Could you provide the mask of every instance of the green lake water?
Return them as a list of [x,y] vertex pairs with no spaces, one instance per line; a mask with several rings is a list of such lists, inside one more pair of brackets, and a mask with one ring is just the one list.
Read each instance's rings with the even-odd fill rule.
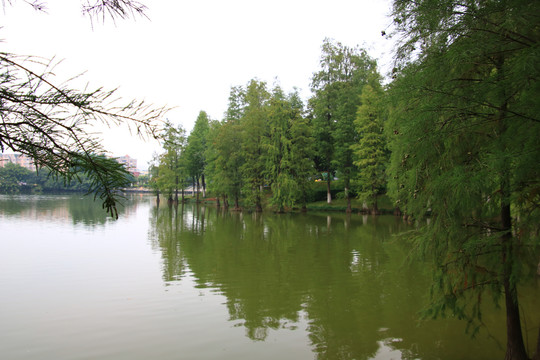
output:
[[[363,359],[500,359],[504,357],[505,327],[503,311],[492,308],[484,309],[484,326],[474,340],[465,333],[465,323],[454,319],[419,322],[418,313],[426,303],[431,271],[426,264],[408,261],[409,246],[394,235],[410,228],[392,215],[376,217],[335,213],[286,214],[223,212],[211,206],[156,206],[154,198],[146,195],[131,195],[116,222],[107,218],[99,203],[78,195],[0,196],[0,359],[21,359]],[[535,344],[540,316],[539,285],[525,290],[520,298],[529,348]]]

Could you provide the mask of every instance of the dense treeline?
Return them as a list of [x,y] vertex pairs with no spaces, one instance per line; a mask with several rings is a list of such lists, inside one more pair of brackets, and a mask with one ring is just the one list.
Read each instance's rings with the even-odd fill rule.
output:
[[192,133],[187,137],[182,129],[169,125],[164,135],[167,144],[174,144],[154,163],[153,185],[171,198],[189,182],[207,189],[227,207],[232,201],[236,210],[242,205],[261,211],[266,201],[278,211],[305,206],[315,180],[324,180],[327,185],[327,202],[332,202],[331,183],[339,177],[350,212],[350,199],[355,195],[377,213],[377,196],[386,192],[404,214],[418,225],[410,234],[420,259],[433,263],[432,305],[425,314],[434,317],[450,314],[466,320],[474,333],[482,326],[482,303],[487,298],[497,304],[502,300],[506,308],[507,330],[506,359],[528,359],[527,351],[540,359],[540,331],[536,349],[525,348],[519,310],[518,287],[536,277],[540,242],[540,88],[538,80],[540,73],[540,3],[522,0],[476,1],[395,1],[393,5],[394,33],[399,39],[391,81],[383,87],[375,62],[362,48],[351,48],[330,40],[324,40],[319,71],[312,76],[312,97],[304,104],[297,91],[286,94],[278,85],[270,88],[258,79],[231,89],[228,109],[222,121],[210,120],[205,112],[201,112]]
[[[29,170],[17,164],[7,163],[4,167],[0,167],[0,193],[8,194],[27,193],[52,192],[72,191],[77,192],[92,192],[96,185],[95,181],[82,170],[70,179],[65,179],[58,176],[46,168],[40,169],[38,172]],[[126,187],[135,182],[135,178],[131,174],[129,178],[124,178],[123,183],[118,183],[118,187]]]
[[[173,202],[186,187],[192,185],[205,195],[207,190],[224,206],[239,210],[241,205],[261,212],[264,206],[271,206],[275,211],[282,212],[296,207],[305,209],[308,202],[313,200],[313,186],[316,180],[327,181],[327,202],[332,203],[331,182],[338,177],[343,185],[343,195],[348,204],[347,210],[351,211],[350,199],[358,193],[377,212],[377,196],[386,190],[385,167],[388,162],[388,153],[383,129],[384,125],[382,106],[384,92],[375,61],[364,50],[357,47],[351,48],[327,39],[322,46],[321,70],[313,75],[312,84],[313,97],[305,104],[296,89],[287,94],[278,84],[270,88],[265,82],[255,79],[242,86],[233,87],[230,92],[228,108],[221,121],[211,120],[205,112],[201,111],[188,137],[182,127],[167,123],[163,136],[165,152],[155,159],[151,167],[153,187]],[[370,169],[363,174],[362,168]]]

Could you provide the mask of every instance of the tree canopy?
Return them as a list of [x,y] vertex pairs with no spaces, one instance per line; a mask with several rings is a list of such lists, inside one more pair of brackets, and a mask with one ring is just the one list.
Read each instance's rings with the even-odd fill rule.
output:
[[360,95],[369,78],[377,73],[376,62],[370,58],[365,50],[357,47],[352,48],[326,38],[322,46],[322,53],[320,61],[321,70],[313,75],[312,82],[312,90],[314,94],[310,101],[313,117],[314,134],[316,141],[316,164],[318,171],[327,175],[328,189],[327,203],[331,203],[330,188],[330,183],[337,170],[339,176],[344,182],[344,189],[345,197],[348,201],[348,209],[350,213],[350,196],[351,182],[357,170],[354,163],[352,146],[358,141],[357,133],[354,128],[354,122],[358,107],[361,103]]
[[415,240],[420,253],[434,262],[433,305],[427,314],[437,317],[448,312],[473,323],[481,319],[481,304],[488,294],[496,303],[503,297],[507,314],[507,359],[527,359],[519,313],[518,290],[520,284],[528,281],[535,272],[538,258],[534,255],[539,244],[538,234],[540,169],[540,126],[538,97],[539,91],[538,47],[540,40],[538,14],[540,10],[537,2],[508,0],[479,2],[435,1],[394,1],[394,17],[398,32],[404,37],[399,48],[395,76],[390,92],[393,106],[387,134],[391,138],[392,162],[390,171],[391,191],[401,207],[420,224]]

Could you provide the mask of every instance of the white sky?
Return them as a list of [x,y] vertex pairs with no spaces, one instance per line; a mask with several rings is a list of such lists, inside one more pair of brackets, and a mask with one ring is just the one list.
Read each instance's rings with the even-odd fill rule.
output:
[[[325,36],[349,46],[363,46],[373,58],[377,58],[382,72],[387,71],[391,60],[392,44],[381,35],[381,31],[389,28],[391,21],[386,15],[390,12],[390,0],[278,0],[268,1],[244,0],[211,0],[185,1],[139,0],[148,7],[149,20],[142,18],[101,22],[95,20],[93,28],[89,19],[81,14],[80,2],[75,0],[49,0],[47,14],[39,13],[20,0],[12,6],[6,5],[0,15],[1,23],[0,35],[2,52],[50,57],[63,61],[55,71],[59,82],[84,72],[83,80],[92,88],[119,89],[118,94],[126,101],[133,99],[144,100],[159,106],[176,107],[166,117],[176,124],[181,123],[189,133],[200,110],[206,111],[211,118],[221,120],[226,109],[231,86],[244,85],[253,78],[265,81],[271,86],[276,80],[286,92],[297,86],[306,100],[309,96],[310,77],[319,69],[320,49]],[[160,152],[160,145],[154,141],[144,142],[124,129],[104,129],[104,145],[114,156],[128,155],[138,159],[139,168],[145,169],[154,151]]]

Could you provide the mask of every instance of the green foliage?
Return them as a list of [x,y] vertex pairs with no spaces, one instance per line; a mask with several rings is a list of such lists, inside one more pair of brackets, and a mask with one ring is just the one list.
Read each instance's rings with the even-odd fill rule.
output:
[[313,130],[309,118],[303,116],[303,105],[297,92],[294,92],[289,95],[289,102],[291,106],[290,128],[287,132],[291,138],[290,147],[290,171],[294,180],[297,191],[295,202],[305,208],[307,203],[310,199],[312,191],[312,186],[315,173],[315,168],[313,159],[315,152],[313,135]]
[[209,129],[209,118],[206,112],[201,111],[198,116],[193,129],[187,139],[187,145],[185,151],[185,164],[187,172],[192,178],[196,179],[197,184],[199,183],[199,179],[202,177],[204,183],[205,169],[207,165],[206,154],[205,152],[207,148],[207,140]]
[[67,183],[71,182],[74,178],[80,181],[81,174],[87,176],[89,188],[87,194],[94,194],[94,199],[99,198],[102,202],[103,206],[114,218],[118,218],[118,210],[116,205],[119,199],[124,199],[120,189],[130,186],[134,179],[124,165],[117,162],[116,159],[110,158],[100,155],[87,156],[75,157],[72,161],[72,165],[67,179]]
[[266,177],[271,185],[272,191],[271,203],[281,212],[287,207],[292,207],[297,189],[291,171],[291,139],[289,135],[289,129],[291,122],[292,109],[283,92],[280,87],[275,87],[271,96],[268,107],[268,133],[263,139],[263,145],[265,153],[266,162],[265,166],[266,170]]
[[266,134],[268,130],[268,103],[270,95],[266,88],[266,83],[255,80],[251,80],[248,84],[244,96],[244,102],[243,115],[240,121],[242,132],[242,140],[241,145],[244,156],[244,161],[241,168],[244,196],[250,204],[254,205],[257,211],[262,211],[262,190],[265,184],[265,155],[264,142],[263,138]]
[[353,162],[353,151],[352,146],[359,140],[353,123],[356,117],[357,108],[360,104],[360,96],[362,89],[367,83],[369,77],[376,76],[376,62],[367,55],[366,51],[358,48],[350,48],[339,43],[335,43],[326,38],[322,47],[321,70],[312,77],[312,89],[314,96],[310,101],[311,109],[313,114],[314,136],[316,140],[316,152],[315,162],[318,171],[333,174],[337,170],[344,181],[347,198],[350,187],[350,182],[356,172],[356,168]]
[[358,142],[352,145],[351,148],[354,152],[354,163],[359,169],[356,179],[356,185],[359,189],[360,199],[369,203],[374,211],[378,211],[377,201],[377,197],[386,183],[385,172],[389,154],[387,150],[386,138],[384,134],[384,124],[382,102],[384,93],[377,79],[372,79],[371,84],[364,85],[361,96],[361,106],[359,106],[354,124],[358,135]]
[[[313,171],[313,144],[312,131],[309,120],[303,116],[303,104],[296,90],[286,96],[278,85],[270,93],[265,83],[253,79],[245,87],[239,86],[231,88],[228,110],[223,121],[209,121],[206,114],[202,111],[197,123],[188,138],[188,145],[183,158],[190,175],[197,178],[197,171],[207,179],[209,191],[224,200],[224,205],[228,206],[228,199],[234,200],[234,208],[239,208],[241,200],[245,206],[254,207],[256,211],[261,211],[267,198],[277,211],[283,211],[300,204],[304,207],[310,197]],[[265,189],[271,189],[270,195]]]
[[[390,192],[401,207],[423,224],[427,212],[432,214],[429,224],[422,225],[415,237],[416,247],[421,255],[434,261],[433,307],[430,314],[436,316],[451,313],[461,318],[481,320],[480,304],[486,293],[496,302],[504,296],[508,317],[508,358],[525,358],[518,308],[517,285],[530,279],[538,260],[540,206],[538,202],[540,145],[540,124],[538,99],[540,95],[538,67],[524,63],[524,58],[537,63],[540,35],[538,17],[540,6],[537,2],[515,1],[469,2],[441,1],[394,1],[396,25],[405,38],[400,48],[394,83],[391,88],[392,106],[387,134],[391,139]],[[413,60],[408,56],[413,48],[418,49]]]
[[268,110],[268,134],[263,138],[266,160],[266,176],[272,188],[272,195],[270,201],[278,212],[282,212],[298,203],[305,207],[308,198],[310,178],[313,173],[313,163],[311,159],[313,148],[309,125],[306,119],[302,117],[303,105],[297,92],[290,93],[287,97],[277,85],[273,91]]
[[225,191],[224,183],[220,173],[221,173],[218,163],[219,152],[217,148],[217,145],[222,123],[216,120],[211,120],[209,124],[205,151],[204,155],[207,162],[205,170],[208,190],[216,196],[221,196]]
[[220,123],[212,122],[209,135],[208,147],[206,151],[208,162],[209,160],[208,170],[210,189],[217,194],[225,197],[229,196],[234,200],[236,209],[239,207],[239,201],[243,184],[242,174],[240,169],[244,161],[244,155],[241,147],[242,141],[241,120],[243,109],[242,105],[243,99],[243,89],[240,87],[232,87],[230,93],[229,100],[229,104],[225,119]]
[[164,143],[164,148],[165,152],[158,157],[155,161],[157,163],[152,166],[152,179],[153,187],[167,196],[170,201],[174,200],[178,202],[178,191],[184,189],[186,185],[186,178],[187,176],[185,155],[186,141],[185,131],[181,125],[175,126],[169,120],[165,124],[165,128],[161,136]]
[[18,193],[21,189],[23,183],[25,183],[31,172],[19,165],[11,163],[7,163],[4,167],[0,167],[0,193]]

